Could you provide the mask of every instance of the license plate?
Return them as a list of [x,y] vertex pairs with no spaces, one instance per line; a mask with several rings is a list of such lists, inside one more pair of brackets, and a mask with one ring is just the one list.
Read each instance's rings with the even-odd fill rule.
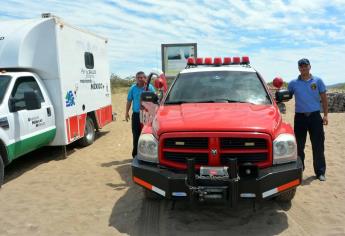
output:
[[200,169],[200,176],[212,176],[212,177],[216,176],[220,177],[224,177],[228,176],[228,167],[209,167],[201,166]]

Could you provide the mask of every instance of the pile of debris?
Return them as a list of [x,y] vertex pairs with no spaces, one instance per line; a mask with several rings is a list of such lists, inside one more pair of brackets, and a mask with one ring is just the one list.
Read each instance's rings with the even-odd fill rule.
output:
[[334,113],[345,112],[345,93],[342,93],[334,92],[332,93],[327,93],[328,100],[329,110],[330,113]]

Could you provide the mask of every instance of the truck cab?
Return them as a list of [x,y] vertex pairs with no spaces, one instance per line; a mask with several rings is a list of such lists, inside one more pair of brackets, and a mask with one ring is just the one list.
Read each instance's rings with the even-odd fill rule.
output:
[[12,72],[0,71],[0,127],[1,153],[3,165],[9,163],[16,158],[38,148],[46,145],[54,139],[56,131],[54,112],[54,108],[45,88],[37,75],[27,72]]
[[[293,130],[290,124],[283,122],[277,103],[288,99],[286,91],[278,91],[275,98],[271,95],[265,82],[258,72],[250,65],[248,57],[225,58],[189,58],[187,68],[179,73],[165,96],[153,111],[144,126],[138,145],[138,154],[132,162],[132,172],[134,182],[145,188],[147,196],[158,195],[170,199],[188,198],[201,201],[210,200],[220,200],[229,202],[234,206],[240,198],[261,199],[276,197],[281,200],[291,201],[302,178],[302,164],[297,155],[296,143]],[[151,93],[143,93],[142,98],[143,107],[156,101],[155,95]]]

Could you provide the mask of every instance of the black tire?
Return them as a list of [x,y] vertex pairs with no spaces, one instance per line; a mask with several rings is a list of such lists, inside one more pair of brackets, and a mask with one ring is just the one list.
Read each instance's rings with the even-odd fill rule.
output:
[[84,135],[84,137],[80,139],[79,144],[83,147],[89,146],[90,145],[94,142],[95,138],[95,127],[93,121],[90,117],[87,117],[86,120]]
[[296,192],[296,188],[294,188],[289,190],[288,190],[284,192],[276,197],[276,200],[280,202],[291,202],[291,201],[294,197]]
[[154,192],[150,190],[145,188],[144,191],[144,195],[146,199],[153,200],[161,200],[163,199],[162,196],[161,196]]
[[0,155],[0,189],[2,185],[4,180],[4,165],[1,154]]

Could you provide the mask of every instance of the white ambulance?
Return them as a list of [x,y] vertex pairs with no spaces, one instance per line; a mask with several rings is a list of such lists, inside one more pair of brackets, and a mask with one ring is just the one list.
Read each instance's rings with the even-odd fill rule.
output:
[[42,14],[42,18],[34,20],[4,21],[0,22],[0,187],[3,182],[4,176],[4,167],[20,156],[45,145],[58,146],[65,146],[77,140],[84,146],[92,144],[95,136],[95,130],[100,129],[112,120],[111,92],[109,68],[107,53],[107,39],[69,25],[57,17],[47,14]]

